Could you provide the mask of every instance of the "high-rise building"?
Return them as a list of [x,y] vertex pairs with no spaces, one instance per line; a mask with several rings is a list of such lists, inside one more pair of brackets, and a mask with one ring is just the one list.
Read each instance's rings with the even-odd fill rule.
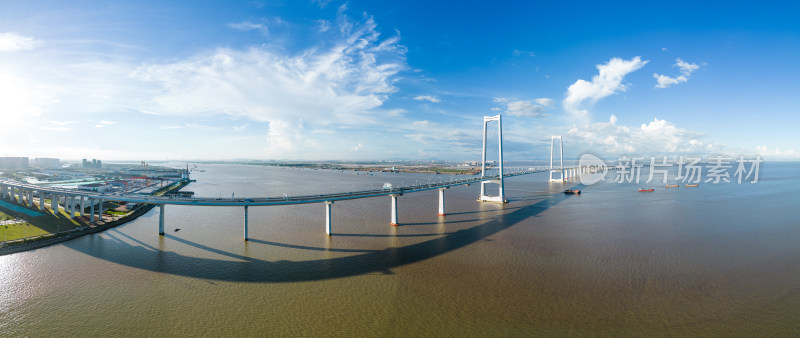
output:
[[33,162],[33,166],[40,168],[54,168],[59,167],[61,161],[57,158],[35,158]]
[[82,168],[96,168],[98,169],[102,168],[102,163],[101,161],[96,159],[92,159],[91,161],[86,160],[88,159],[83,159],[82,162]]
[[29,157],[0,157],[0,169],[23,169],[29,166]]

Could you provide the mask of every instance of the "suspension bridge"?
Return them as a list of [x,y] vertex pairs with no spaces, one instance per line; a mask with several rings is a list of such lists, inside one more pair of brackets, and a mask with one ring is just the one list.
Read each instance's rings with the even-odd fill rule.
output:
[[[445,190],[455,187],[479,183],[481,188],[478,201],[485,202],[506,203],[504,188],[504,178],[549,171],[549,181],[562,183],[572,178],[588,172],[589,168],[573,167],[563,167],[563,141],[561,136],[551,136],[550,159],[550,166],[543,168],[532,168],[504,173],[503,156],[502,123],[501,115],[484,117],[483,128],[483,146],[480,176],[423,184],[327,194],[272,197],[234,198],[215,198],[129,194],[109,194],[54,187],[50,187],[14,181],[0,180],[0,198],[30,208],[36,208],[35,198],[39,199],[38,207],[39,211],[46,211],[45,199],[49,197],[52,214],[58,214],[61,207],[73,219],[77,213],[87,217],[92,224],[96,222],[96,214],[100,220],[104,212],[103,207],[105,201],[110,201],[156,205],[160,208],[158,234],[164,235],[164,225],[165,205],[216,206],[243,207],[244,215],[243,233],[244,240],[248,240],[248,207],[299,204],[321,203],[325,205],[325,229],[327,236],[332,234],[331,214],[333,205],[336,201],[387,196],[391,197],[390,225],[399,225],[397,198],[402,195],[431,190],[439,190],[439,201],[438,216],[446,216],[445,203]],[[493,175],[487,169],[487,126],[493,122],[497,122],[499,159],[498,173]],[[487,184],[496,184],[498,189],[497,195],[489,195]],[[558,141],[559,164],[554,163],[555,141]],[[87,204],[90,210],[86,214]]]

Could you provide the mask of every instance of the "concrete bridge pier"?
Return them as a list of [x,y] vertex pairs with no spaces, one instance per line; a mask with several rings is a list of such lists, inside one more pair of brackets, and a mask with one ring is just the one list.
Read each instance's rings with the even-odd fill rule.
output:
[[449,188],[439,188],[439,207],[438,216],[446,216],[445,209],[444,191]]
[[[165,205],[160,203],[159,208],[159,235],[163,236],[164,234],[164,215]],[[102,208],[101,206],[101,210],[102,212]],[[101,216],[102,218],[102,213]]]
[[246,204],[244,207],[244,241],[247,241],[248,239],[248,207]]
[[94,223],[95,221],[95,207],[96,201],[95,199],[91,199],[90,202],[90,223]]
[[332,220],[332,216],[331,212],[333,201],[325,201],[325,209],[326,221],[325,225],[326,231],[326,235],[331,236],[332,234],[332,225],[331,227]]
[[[103,220],[104,222],[103,216],[104,210],[103,208],[104,200],[100,199],[99,202],[99,210],[98,221],[102,222]],[[162,212],[163,210],[163,204],[162,206]]]
[[52,210],[54,215],[56,215],[59,213],[58,206],[58,201],[59,197],[57,194],[53,193],[51,197],[51,208]]
[[39,207],[40,211],[45,211],[45,193],[42,191],[40,191]]
[[33,198],[33,192],[34,191],[30,190],[28,191],[27,192],[27,206],[31,208],[35,206],[35,204]]
[[75,218],[75,201],[74,196],[69,196],[69,210],[70,218]]
[[80,215],[82,216],[86,216],[85,211],[85,200],[84,196],[81,196],[80,199]]
[[398,219],[397,204],[397,200],[398,194],[392,194],[390,195],[391,199],[391,216],[390,225],[395,226],[399,226]]

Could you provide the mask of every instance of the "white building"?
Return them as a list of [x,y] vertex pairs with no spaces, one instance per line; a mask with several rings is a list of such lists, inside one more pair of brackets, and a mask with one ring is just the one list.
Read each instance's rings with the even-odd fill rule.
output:
[[93,183],[91,184],[87,184],[78,186],[78,189],[82,191],[100,192],[101,193],[106,191],[110,188],[108,185],[101,183]]

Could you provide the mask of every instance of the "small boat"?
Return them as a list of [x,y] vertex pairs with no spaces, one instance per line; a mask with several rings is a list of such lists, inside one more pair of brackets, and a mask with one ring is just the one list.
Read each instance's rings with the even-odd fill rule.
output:
[[669,188],[676,188],[680,186],[677,184],[673,184],[675,185],[667,185],[664,187]]
[[698,187],[698,184],[686,184],[685,187]]
[[564,193],[567,194],[580,194],[581,192],[581,190],[573,190],[569,189],[571,190],[565,190]]
[[638,192],[654,192],[654,188],[647,189],[643,188],[639,188]]

